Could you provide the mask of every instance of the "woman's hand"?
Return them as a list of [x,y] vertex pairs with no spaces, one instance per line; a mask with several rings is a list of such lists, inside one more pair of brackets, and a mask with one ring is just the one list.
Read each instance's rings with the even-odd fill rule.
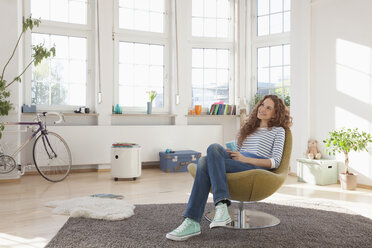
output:
[[233,160],[239,161],[245,163],[247,163],[247,157],[246,157],[239,152],[235,151],[237,152],[231,151],[231,150],[227,148],[226,150]]

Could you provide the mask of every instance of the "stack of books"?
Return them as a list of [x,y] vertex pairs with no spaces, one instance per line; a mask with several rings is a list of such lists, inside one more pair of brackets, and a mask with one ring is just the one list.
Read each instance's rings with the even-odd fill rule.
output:
[[209,112],[207,113],[210,115],[236,115],[236,105],[232,105],[220,103],[214,103],[210,108]]

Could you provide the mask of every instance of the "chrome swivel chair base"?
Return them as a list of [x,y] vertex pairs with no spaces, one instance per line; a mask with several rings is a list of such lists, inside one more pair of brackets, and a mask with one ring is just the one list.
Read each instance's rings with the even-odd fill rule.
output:
[[[239,229],[257,229],[271,227],[278,225],[281,222],[278,218],[272,215],[259,211],[247,209],[244,209],[243,202],[239,202],[239,207],[235,208],[229,207],[229,212],[232,222],[224,227],[228,228]],[[213,219],[215,214],[215,210],[205,213],[205,217],[210,223]]]

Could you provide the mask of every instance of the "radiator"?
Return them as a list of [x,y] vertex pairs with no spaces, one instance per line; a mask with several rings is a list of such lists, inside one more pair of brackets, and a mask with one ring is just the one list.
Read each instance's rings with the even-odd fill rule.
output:
[[174,150],[194,150],[205,154],[208,146],[213,143],[223,143],[223,129],[222,125],[174,125],[170,126],[162,125],[160,126],[49,126],[47,130],[55,132],[62,136],[69,145],[72,155],[73,165],[107,164],[111,163],[111,145],[116,142],[124,142],[137,143],[142,147],[141,152],[142,162],[146,162],[159,161],[159,151],[163,151],[167,148]]

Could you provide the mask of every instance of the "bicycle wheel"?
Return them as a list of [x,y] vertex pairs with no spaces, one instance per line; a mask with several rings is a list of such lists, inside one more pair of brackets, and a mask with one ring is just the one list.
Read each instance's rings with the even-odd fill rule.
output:
[[16,167],[16,163],[13,157],[6,155],[0,155],[0,174],[4,174],[9,173],[15,169]]
[[72,162],[71,153],[67,144],[62,137],[57,134],[53,132],[48,132],[48,133],[39,135],[34,144],[33,149],[33,157],[36,168],[40,174],[42,176],[47,180],[53,182],[57,182],[61,181],[66,178],[70,171]]

